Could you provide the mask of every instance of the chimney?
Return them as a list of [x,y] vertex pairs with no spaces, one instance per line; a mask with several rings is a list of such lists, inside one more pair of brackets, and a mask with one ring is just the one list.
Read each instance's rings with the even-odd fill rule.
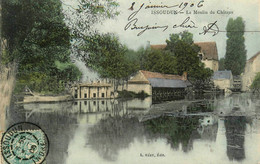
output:
[[150,48],[151,46],[150,41],[147,41],[145,49],[146,48]]
[[187,79],[187,72],[183,72],[182,79],[182,80],[186,81]]

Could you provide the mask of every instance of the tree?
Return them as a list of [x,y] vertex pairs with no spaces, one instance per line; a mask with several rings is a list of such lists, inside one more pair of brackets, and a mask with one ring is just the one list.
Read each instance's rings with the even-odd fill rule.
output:
[[125,45],[121,44],[117,36],[108,33],[106,34],[100,34],[96,33],[95,35],[86,36],[84,40],[84,46],[81,47],[80,51],[82,52],[81,55],[82,60],[86,63],[86,65],[99,73],[102,78],[110,78],[115,80],[115,90],[117,90],[120,80],[128,80],[131,75],[140,68],[135,64],[136,59],[132,58],[128,52],[129,50]]
[[243,17],[239,17],[235,19],[231,18],[229,20],[226,28],[227,34],[228,40],[227,38],[226,45],[225,64],[225,69],[230,70],[231,70],[234,75],[240,75],[244,70],[244,69],[246,62],[246,54],[247,52],[245,48],[245,37],[244,39],[245,24],[242,18]]
[[[76,77],[69,74],[64,74],[60,76],[59,70],[54,62],[70,63],[70,42],[71,38],[69,29],[64,22],[64,17],[62,13],[62,8],[60,0],[48,0],[44,1],[36,0],[12,0],[10,1],[4,1],[2,5],[3,9],[3,37],[6,38],[8,44],[7,49],[8,55],[6,55],[8,61],[14,61],[18,63],[17,86],[21,87],[16,91],[21,91],[24,87],[26,85],[35,91],[50,91],[59,92],[63,90],[66,80],[77,80],[78,70],[74,67],[69,67],[72,74],[76,73]],[[70,75],[71,79],[69,79]]]
[[258,72],[255,77],[253,82],[250,87],[250,89],[251,89],[255,92],[259,92],[260,90],[260,72]]
[[225,70],[225,58],[221,58],[219,61],[219,71]]
[[167,46],[166,45],[166,50],[170,51],[174,56],[176,60],[176,66],[175,64],[176,71],[179,75],[183,75],[183,71],[188,73],[188,77],[191,83],[197,87],[203,87],[204,83],[208,83],[212,73],[211,69],[205,68],[205,66],[200,60],[198,56],[198,53],[200,49],[198,46],[193,43],[193,38],[192,34],[186,31],[183,32],[178,34],[171,34],[169,40],[166,40]]
[[148,71],[164,73],[169,74],[177,74],[175,66],[176,64],[176,60],[174,56],[169,52],[168,51],[160,50],[147,49],[144,53],[144,59],[143,68]]
[[[85,47],[87,42],[95,42],[95,37],[99,37],[99,34],[102,35],[96,28],[96,24],[101,24],[104,20],[109,19],[115,18],[119,13],[116,8],[120,5],[119,4],[113,0],[78,0],[79,4],[77,8],[74,8],[70,6],[66,11],[65,9],[65,20],[71,32],[73,43],[72,45],[73,49],[73,53],[75,53],[77,57],[82,57],[82,53],[87,53],[83,50],[82,52],[82,47]],[[89,40],[91,38],[94,40]]]

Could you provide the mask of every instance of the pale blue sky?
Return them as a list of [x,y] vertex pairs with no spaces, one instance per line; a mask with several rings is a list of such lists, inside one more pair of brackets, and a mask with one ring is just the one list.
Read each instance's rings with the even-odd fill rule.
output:
[[[245,21],[247,31],[260,31],[259,15],[259,0],[227,0],[223,1],[217,0],[212,0],[208,1],[204,0],[203,7],[197,10],[209,11],[213,10],[215,11],[220,10],[233,11],[233,15],[227,15],[217,14],[213,15],[209,14],[194,15],[194,14],[189,15],[184,14],[180,15],[151,15],[151,9],[141,9],[137,16],[135,17],[139,19],[137,26],[143,26],[147,25],[154,26],[156,22],[158,26],[159,25],[167,25],[171,26],[175,23],[181,23],[188,15],[195,22],[198,28],[190,30],[189,31],[194,34],[194,42],[209,41],[216,41],[218,49],[219,57],[223,57],[225,55],[226,39],[226,33],[220,33],[212,38],[212,34],[202,35],[198,35],[202,30],[203,26],[216,21],[218,26],[220,30],[225,30],[227,22],[230,17],[235,18],[241,15]],[[177,33],[182,31],[185,29],[174,29],[169,27],[166,31],[162,32],[161,29],[147,31],[140,36],[137,35],[139,31],[135,30],[129,30],[125,31],[124,28],[128,22],[127,19],[128,17],[133,11],[127,9],[131,6],[132,2],[135,2],[135,6],[134,11],[138,9],[143,2],[146,5],[150,4],[157,5],[163,4],[164,5],[172,5],[179,4],[186,1],[177,0],[175,1],[169,0],[120,0],[119,2],[120,6],[118,10],[122,13],[116,18],[117,19],[104,21],[103,24],[98,27],[101,32],[111,32],[116,33],[119,37],[122,43],[126,44],[129,48],[136,49],[141,46],[146,45],[148,40],[152,44],[164,44],[166,39],[168,38],[170,33]],[[260,32],[247,32],[245,35],[245,41],[247,52],[248,59],[259,51],[260,51]],[[76,4],[76,1],[62,0],[66,3],[72,3]],[[197,3],[201,0],[192,0],[187,2]],[[195,8],[189,8],[192,13]]]

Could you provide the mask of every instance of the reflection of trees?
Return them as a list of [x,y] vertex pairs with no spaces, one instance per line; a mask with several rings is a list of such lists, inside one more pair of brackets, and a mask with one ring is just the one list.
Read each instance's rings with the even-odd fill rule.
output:
[[[21,108],[19,109],[13,106],[13,108],[10,112],[10,117],[8,118],[9,124],[10,125],[11,125],[18,122],[26,121],[34,123],[38,125],[44,130],[48,137],[49,141],[49,153],[47,157],[46,158],[46,163],[65,163],[67,156],[68,145],[73,136],[76,129],[77,123],[76,115],[71,115],[66,108],[62,108],[64,107],[62,106],[59,107],[64,109],[59,111],[58,110],[54,110],[51,112],[34,112],[27,121],[24,114],[26,113],[22,113]],[[18,112],[16,111],[21,110]]]
[[132,118],[117,116],[113,117],[109,117],[105,119],[103,119],[97,124],[90,129],[89,137],[88,141],[92,148],[93,149],[98,152],[100,156],[107,160],[112,160],[110,161],[116,160],[117,155],[119,150],[125,148],[127,148],[131,142],[133,142],[135,137],[139,136],[143,136],[143,128],[139,122],[137,118]]
[[167,138],[169,143],[171,144],[172,148],[177,149],[179,148],[179,144],[181,144],[184,152],[187,152],[192,149],[193,140],[199,136],[196,130],[199,124],[199,117],[162,117],[147,121],[144,123],[145,127],[150,133],[159,135]]
[[239,161],[244,159],[245,157],[245,153],[244,146],[245,138],[244,138],[246,127],[246,117],[244,116],[227,116],[229,117],[225,117],[226,139],[227,137],[227,155],[230,160],[237,160]]
[[202,101],[197,101],[192,103],[188,105],[187,110],[188,113],[192,113],[205,112],[213,112],[214,108],[214,103],[212,101],[204,100]]
[[[201,134],[199,134],[197,130],[201,123],[200,122],[201,116],[194,116],[190,117],[186,116],[180,117],[167,117],[165,116],[153,119],[140,123],[138,119],[134,117],[130,118],[126,116],[117,116],[111,117],[100,120],[100,122],[89,129],[88,139],[88,143],[94,151],[95,150],[104,159],[112,161],[116,160],[118,153],[121,149],[126,149],[134,140],[136,138],[141,140],[144,137],[151,141],[155,140],[159,138],[166,138],[168,142],[173,149],[179,149],[179,145],[181,145],[183,151],[187,152],[191,150],[193,146],[193,140],[201,138]],[[213,133],[209,130],[205,130],[207,131],[203,131],[203,135],[207,135],[206,133]],[[211,139],[213,134],[210,134]],[[216,129],[212,131],[218,131]]]

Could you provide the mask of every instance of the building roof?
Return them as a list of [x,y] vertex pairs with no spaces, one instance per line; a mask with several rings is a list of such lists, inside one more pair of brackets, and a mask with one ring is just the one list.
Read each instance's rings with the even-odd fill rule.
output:
[[150,49],[156,49],[161,50],[166,48],[167,44],[159,44],[157,45],[153,45],[149,46],[152,48]]
[[191,84],[187,81],[185,81],[177,79],[170,79],[154,78],[150,78],[148,79],[152,87],[159,88],[185,88]]
[[223,71],[218,71],[214,72],[213,79],[213,80],[226,79],[231,79],[232,75],[232,72],[230,70],[227,70]]
[[139,71],[144,75],[146,79],[155,78],[171,79],[176,79],[183,80],[183,77],[178,75],[166,74],[164,74],[156,72],[153,72],[141,70]]
[[203,59],[206,60],[204,59],[213,60],[218,60],[218,54],[216,42],[196,42],[195,44],[201,48],[200,52],[201,51],[204,54]]
[[[204,54],[203,59],[206,60],[206,59],[211,60],[218,60],[218,54],[216,42],[195,42],[194,44],[200,47],[201,48],[200,52]],[[150,47],[153,49],[165,49],[167,45],[168,44],[159,44],[157,45],[151,45]]]
[[187,81],[187,75],[185,74],[182,76],[177,75],[165,74],[141,70],[130,80],[129,79],[129,83],[136,84],[151,84],[152,87],[172,88],[186,88],[186,87],[191,84]]
[[103,83],[82,83],[84,84],[79,84],[80,87],[111,87],[111,84]]
[[248,60],[247,62],[252,62],[260,55],[260,51],[257,53]]

